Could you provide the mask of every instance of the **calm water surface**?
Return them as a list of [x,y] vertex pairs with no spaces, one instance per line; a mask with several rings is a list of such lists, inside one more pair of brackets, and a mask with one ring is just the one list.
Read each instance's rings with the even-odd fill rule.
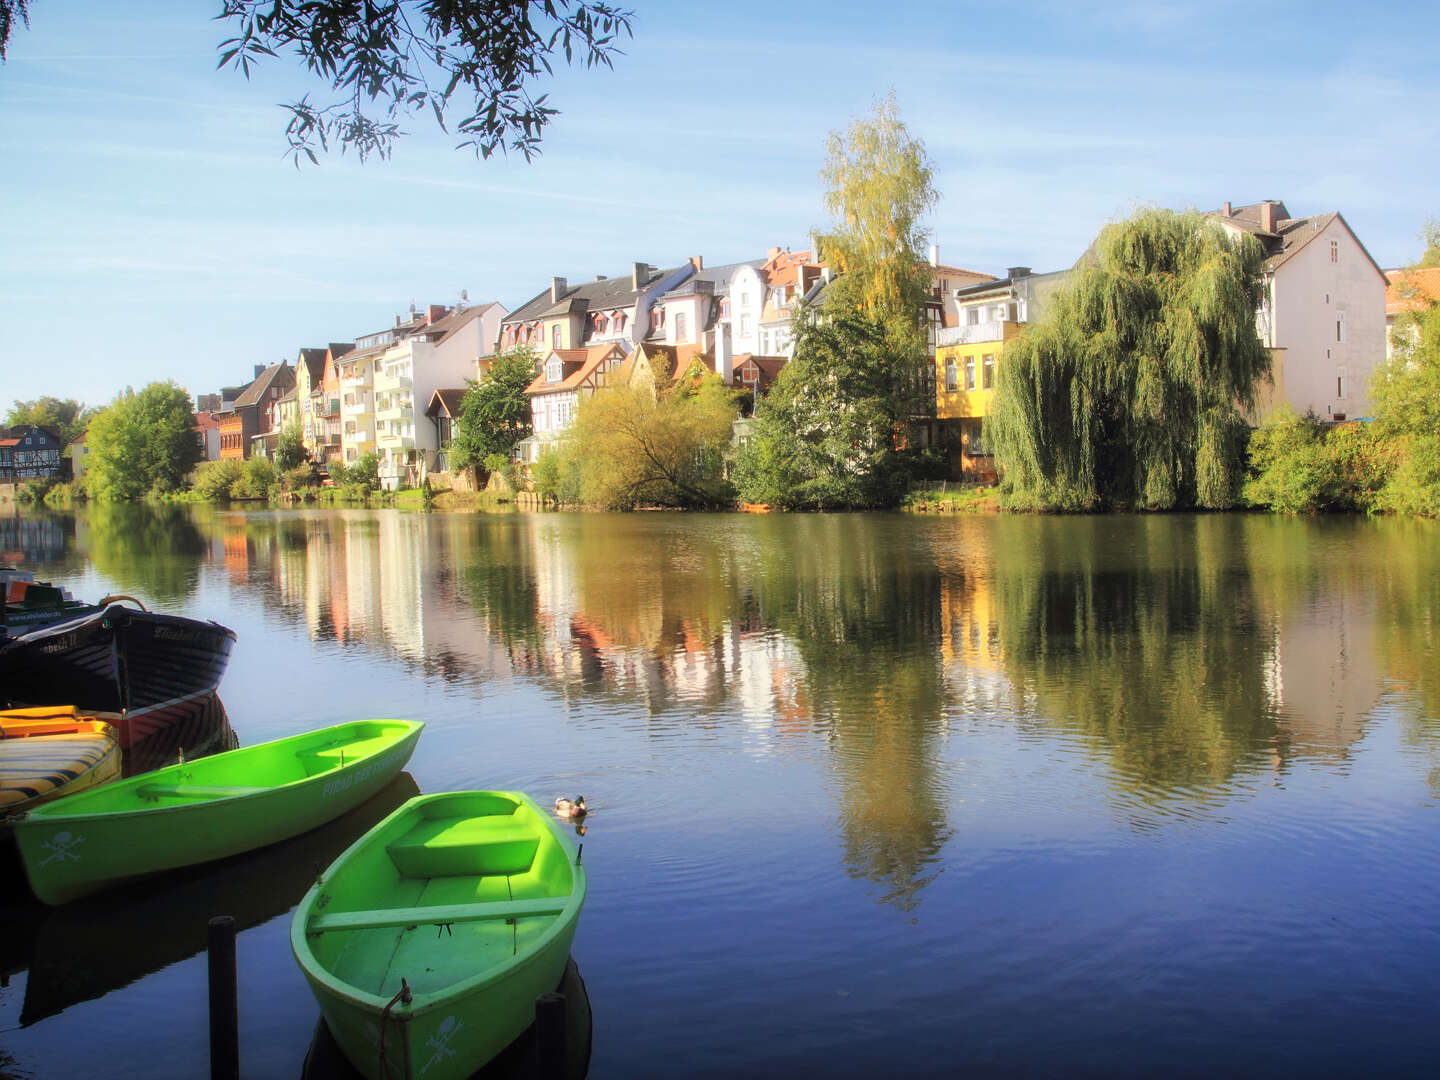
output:
[[247,1077],[298,1076],[319,1013],[288,951],[289,913],[319,866],[416,789],[522,788],[542,802],[583,793],[593,809],[584,842],[592,889],[574,949],[595,1017],[593,1076],[979,1074],[1432,1074],[1440,1055],[1440,533],[1427,523],[1226,516],[932,519],[906,516],[424,515],[383,511],[249,512],[121,507],[59,517],[0,518],[0,549],[87,597],[126,591],[163,610],[220,620],[240,634],[221,696],[242,745],[361,715],[416,717],[429,723],[406,777],[376,805],[286,846],[50,913],[10,892],[0,945],[0,1076],[193,1077],[207,1071],[204,926],[209,914],[233,912],[240,922],[242,1070]]

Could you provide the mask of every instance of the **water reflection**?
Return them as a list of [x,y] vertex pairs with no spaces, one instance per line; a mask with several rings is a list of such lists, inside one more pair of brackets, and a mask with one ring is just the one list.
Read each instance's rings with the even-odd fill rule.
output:
[[[1104,765],[1107,789],[1122,806],[1207,805],[1255,783],[1281,782],[1299,757],[1342,764],[1362,739],[1386,692],[1410,694],[1433,719],[1437,700],[1437,532],[1427,523],[1345,520],[1317,522],[1242,515],[924,520],[882,516],[429,515],[363,511],[259,512],[94,507],[80,516],[76,542],[101,571],[141,592],[183,593],[206,563],[238,592],[255,594],[270,615],[304,628],[313,640],[367,650],[449,682],[537,679],[572,702],[606,703],[643,713],[654,736],[741,722],[770,754],[813,744],[826,746],[834,780],[830,792],[848,866],[902,906],[913,901],[950,834],[946,787],[938,772],[947,739],[973,721],[1000,722],[1056,737]],[[1406,728],[1415,747],[1437,745],[1434,722]]]

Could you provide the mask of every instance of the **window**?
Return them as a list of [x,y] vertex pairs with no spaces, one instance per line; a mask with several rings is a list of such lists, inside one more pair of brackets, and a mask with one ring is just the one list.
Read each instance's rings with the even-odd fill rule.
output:
[[739,306],[742,311],[748,310],[751,305],[751,293],[747,290],[739,293]]
[[958,371],[956,361],[954,357],[948,357],[945,362],[945,389],[949,392],[954,392],[958,390]]
[[753,323],[752,316],[748,314],[742,314],[740,321],[740,328],[739,332],[741,337],[749,337],[753,332]]
[[1003,304],[998,304],[993,307],[993,311],[992,315],[993,321],[1004,321],[1006,317],[1007,305]]
[[974,356],[968,356],[965,360],[965,388],[967,391],[974,390],[976,386],[976,360]]
[[1337,376],[1337,397],[1343,400],[1346,396],[1346,378],[1343,373]]
[[552,383],[557,383],[562,381],[561,370],[561,363],[558,357],[551,357],[547,363],[546,368],[546,381]]
[[561,342],[561,326],[558,322],[551,326],[551,347],[556,349],[560,348]]
[[613,332],[618,333],[623,332],[626,322],[626,316],[624,312],[618,311],[614,313],[613,322]]
[[1336,341],[1342,343],[1346,341],[1345,330],[1345,313],[1342,311],[1337,313],[1336,330]]
[[654,331],[664,326],[664,311],[663,307],[656,306],[650,310],[650,329]]
[[720,317],[723,319],[728,319],[730,315],[730,305],[728,297],[722,297],[720,301]]
[[689,340],[687,330],[687,321],[686,314],[682,312],[678,312],[674,324],[674,340],[677,342],[686,342]]
[[994,354],[988,354],[983,357],[982,384],[982,388],[988,390],[993,388],[994,384],[994,380],[995,358]]
[[1333,264],[1338,264],[1339,259],[1338,240],[1332,240],[1330,242],[1330,262]]
[[980,310],[975,307],[967,307],[965,310],[965,325],[978,325],[980,318]]

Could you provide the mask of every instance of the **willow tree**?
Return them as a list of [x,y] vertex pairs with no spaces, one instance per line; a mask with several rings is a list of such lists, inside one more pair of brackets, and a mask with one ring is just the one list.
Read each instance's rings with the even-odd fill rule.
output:
[[846,132],[830,132],[821,179],[827,186],[823,204],[835,223],[831,231],[820,238],[823,258],[840,276],[827,296],[826,304],[853,308],[883,324],[892,338],[920,358],[924,353],[924,310],[932,287],[925,253],[931,235],[922,222],[939,199],[923,141],[912,136],[901,118],[893,90],[864,116],[853,119]]
[[1236,502],[1244,467],[1245,415],[1253,409],[1257,382],[1269,374],[1271,360],[1256,331],[1255,312],[1262,295],[1263,252],[1252,236],[1233,237],[1198,214],[1148,209],[1103,230],[1065,288],[1057,294],[1043,319],[1006,346],[986,430],[1012,493],[1019,501],[1046,508],[1079,509],[1114,506],[1160,509],[1193,506],[1225,509]]

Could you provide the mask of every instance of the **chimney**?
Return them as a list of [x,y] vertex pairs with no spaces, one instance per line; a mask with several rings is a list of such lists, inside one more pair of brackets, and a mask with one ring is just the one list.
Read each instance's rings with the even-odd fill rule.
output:
[[1276,213],[1278,202],[1271,200],[1264,200],[1259,207],[1260,227],[1263,232],[1274,233],[1276,225]]
[[938,267],[939,263],[939,253],[937,244],[931,244],[929,248],[929,263],[931,267]]
[[442,304],[432,304],[427,306],[426,323],[433,323],[445,317],[448,312],[447,306]]
[[1031,268],[1027,266],[1015,266],[1007,269],[1007,277],[1012,281],[1021,278],[1029,276],[1032,272]]
[[703,256],[699,255],[695,255],[690,257],[689,262],[695,272],[703,270]]
[[264,372],[267,366],[263,364],[254,364],[254,378],[259,378]]
[[1227,200],[1223,205],[1223,215],[1227,218],[1233,216],[1232,203]]
[[648,264],[640,262],[634,262],[632,265],[632,290],[639,291],[641,286],[648,276]]
[[597,282],[608,280],[607,275],[601,274],[596,274],[594,280]]
[[397,328],[401,326],[403,317],[400,313],[395,316],[395,325]]
[[781,253],[782,249],[778,246],[772,246],[768,248],[767,256],[767,260],[773,260]]
[[552,303],[558,303],[569,288],[565,277],[552,277],[551,288],[550,288]]

